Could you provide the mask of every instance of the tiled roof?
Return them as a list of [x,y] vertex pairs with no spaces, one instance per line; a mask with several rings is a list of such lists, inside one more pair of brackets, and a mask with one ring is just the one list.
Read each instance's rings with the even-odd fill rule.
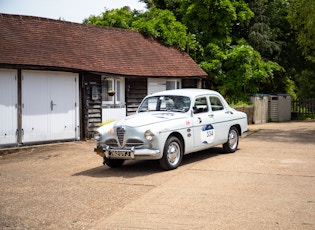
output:
[[175,77],[206,76],[206,73],[185,53],[173,48],[166,47],[154,40],[145,38],[138,32],[129,30],[109,27],[87,25],[30,16],[25,16],[4,14],[0,14],[0,65],[19,65],[62,68],[91,71],[106,73],[136,76],[170,76]]

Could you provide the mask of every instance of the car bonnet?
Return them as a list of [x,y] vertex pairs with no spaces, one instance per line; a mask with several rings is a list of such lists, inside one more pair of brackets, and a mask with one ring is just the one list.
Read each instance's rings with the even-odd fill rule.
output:
[[178,113],[174,112],[146,112],[142,113],[139,113],[135,115],[129,116],[124,119],[117,122],[116,122],[115,126],[126,126],[135,127],[144,126],[157,123],[165,122],[178,119],[187,118],[187,114]]

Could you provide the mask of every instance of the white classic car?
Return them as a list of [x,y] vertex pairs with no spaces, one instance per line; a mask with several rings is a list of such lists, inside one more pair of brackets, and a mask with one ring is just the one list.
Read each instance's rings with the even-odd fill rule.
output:
[[111,122],[100,127],[95,133],[94,138],[97,142],[97,146],[94,151],[104,159],[103,163],[111,167],[121,167],[125,160],[158,160],[162,168],[166,170],[171,170],[177,168],[180,164],[184,155],[190,153],[210,148],[222,144],[225,151],[229,153],[237,151],[240,136],[244,136],[248,130],[247,125],[247,114],[237,111],[230,107],[221,95],[215,91],[203,89],[179,89],[177,90],[169,90],[152,94],[145,97],[134,115],[128,116],[123,120]]

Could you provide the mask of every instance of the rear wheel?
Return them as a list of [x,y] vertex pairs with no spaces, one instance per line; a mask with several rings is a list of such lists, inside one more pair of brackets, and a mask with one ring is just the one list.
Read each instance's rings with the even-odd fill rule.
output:
[[231,127],[229,131],[228,137],[228,141],[224,144],[223,143],[223,148],[226,153],[232,153],[236,151],[238,146],[239,139],[239,135],[238,131],[236,127]]
[[183,154],[183,145],[181,141],[176,137],[174,136],[172,136],[167,139],[167,140],[164,147],[163,156],[159,161],[160,164],[163,169],[168,170],[176,169],[180,164],[182,160]]
[[105,157],[104,156],[104,160],[103,164],[105,165],[105,164],[110,167],[113,168],[117,168],[122,166],[125,160],[123,159],[109,159]]

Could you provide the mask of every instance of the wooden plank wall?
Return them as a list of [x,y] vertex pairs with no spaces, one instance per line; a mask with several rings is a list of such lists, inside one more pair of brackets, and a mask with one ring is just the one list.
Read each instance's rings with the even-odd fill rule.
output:
[[[84,138],[89,138],[93,137],[93,135],[94,131],[98,128],[102,121],[102,105],[101,82],[101,76],[99,75],[90,74],[86,73],[85,75],[84,73],[84,78],[83,85],[84,83],[83,96],[83,129],[84,135],[83,133]],[[95,94],[99,94],[98,98]]]
[[197,88],[198,84],[198,79],[187,78],[183,78],[185,79],[182,79],[182,88]]
[[136,111],[136,110],[144,97],[147,95],[147,78],[135,78],[127,79],[126,77],[126,100],[127,112],[127,116],[130,115],[134,114]]

